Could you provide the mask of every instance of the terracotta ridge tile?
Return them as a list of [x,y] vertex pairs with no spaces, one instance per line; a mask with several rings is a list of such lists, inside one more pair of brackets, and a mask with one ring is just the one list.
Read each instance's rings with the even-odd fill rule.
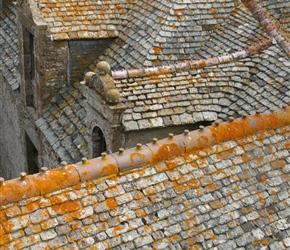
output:
[[142,68],[130,69],[126,69],[122,70],[112,71],[112,77],[115,79],[125,79],[129,78],[151,76],[156,75],[167,74],[177,72],[186,71],[191,69],[195,69],[213,66],[224,64],[239,60],[251,56],[260,52],[268,48],[272,45],[272,38],[266,38],[264,39],[252,44],[241,50],[235,51],[236,52],[222,54],[218,56],[205,58],[206,59],[190,60],[183,61],[165,66]]
[[270,113],[261,113],[236,119],[232,118],[226,122],[217,122],[210,126],[189,132],[187,130],[182,134],[177,135],[169,134],[169,137],[160,140],[154,139],[153,142],[145,145],[138,144],[135,148],[125,149],[121,149],[117,152],[109,155],[103,155],[100,157],[89,160],[83,159],[82,163],[78,163],[73,165],[67,165],[60,168],[50,170],[38,174],[23,176],[20,178],[7,181],[1,181],[0,190],[1,195],[0,200],[0,205],[4,205],[27,198],[41,195],[72,186],[90,180],[146,165],[153,165],[160,161],[167,160],[185,154],[189,154],[219,143],[240,138],[263,131],[290,125],[290,106],[283,109],[279,109]]
[[288,56],[289,58],[290,56],[290,42],[287,36],[284,31],[279,28],[279,25],[269,13],[269,12],[254,0],[242,0],[242,1],[246,7],[250,10],[253,16],[260,24],[265,30],[269,36],[270,36],[275,40]]

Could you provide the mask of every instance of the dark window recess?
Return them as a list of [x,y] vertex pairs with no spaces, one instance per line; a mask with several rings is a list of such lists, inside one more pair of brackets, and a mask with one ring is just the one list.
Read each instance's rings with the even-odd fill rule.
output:
[[28,173],[31,174],[37,173],[39,172],[38,161],[38,152],[36,148],[32,142],[27,134],[25,135],[26,145],[27,160],[28,168]]
[[26,102],[26,106],[34,107],[33,84],[32,81],[34,80],[35,76],[35,71],[34,44],[34,38],[32,34],[28,31],[25,29],[23,29],[23,48],[24,56],[23,54],[24,64],[24,68],[25,86]]
[[31,61],[30,65],[31,79],[33,80],[35,77],[35,73],[34,58],[34,37],[30,32],[29,34],[29,43],[30,61]]
[[106,151],[106,144],[105,139],[101,130],[99,127],[95,127],[93,130],[92,135],[92,149],[93,155],[92,153],[93,158],[98,157],[102,154],[101,153]]

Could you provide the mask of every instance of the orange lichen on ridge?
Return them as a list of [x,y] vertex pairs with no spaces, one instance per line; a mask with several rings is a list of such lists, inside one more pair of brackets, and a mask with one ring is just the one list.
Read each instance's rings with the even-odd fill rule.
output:
[[138,159],[144,159],[145,155],[144,157],[144,154],[138,152],[134,152],[130,154],[130,163],[132,166],[136,163],[134,162],[138,162]]
[[165,144],[159,147],[157,153],[152,156],[152,159],[153,163],[159,162],[159,161],[172,158],[173,157],[182,154],[180,153],[184,153],[184,149],[179,147],[176,143],[173,142],[169,144]]
[[101,169],[101,170],[99,174],[99,176],[105,176],[117,173],[119,172],[119,168],[115,165],[113,164],[109,164],[105,166]]

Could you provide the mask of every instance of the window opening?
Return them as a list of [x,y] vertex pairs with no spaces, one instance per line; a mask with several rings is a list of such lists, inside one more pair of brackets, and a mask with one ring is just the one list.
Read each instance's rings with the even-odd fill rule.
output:
[[35,76],[35,70],[34,45],[34,37],[30,32],[25,29],[23,29],[23,38],[24,68],[25,87],[26,101],[26,106],[29,106],[34,107],[33,83]]
[[25,134],[26,146],[27,159],[28,169],[28,173],[31,174],[38,173],[39,171],[38,155],[38,151],[31,140],[27,134]]
[[95,127],[93,130],[92,135],[92,154],[93,158],[98,157],[100,156],[102,152],[105,152],[107,148],[106,147],[106,142],[102,132],[100,128],[99,127]]

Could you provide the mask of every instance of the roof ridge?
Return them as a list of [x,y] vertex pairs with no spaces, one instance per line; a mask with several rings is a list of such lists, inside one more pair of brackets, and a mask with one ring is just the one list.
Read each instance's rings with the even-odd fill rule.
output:
[[115,153],[108,155],[104,154],[100,157],[89,160],[83,158],[81,163],[67,165],[64,161],[61,166],[63,167],[49,170],[43,166],[40,173],[32,175],[26,175],[26,173],[21,173],[19,178],[6,181],[0,177],[0,206],[5,205],[23,199],[45,194],[72,186],[79,184],[82,182],[117,173],[121,171],[128,170],[145,165],[151,164],[172,158],[185,153],[192,153],[196,151],[216,144],[250,135],[262,131],[290,125],[290,106],[276,110],[270,113],[260,113],[235,119],[231,118],[225,122],[220,122],[216,121],[213,125],[206,127],[201,126],[199,129],[189,132],[187,129],[183,134],[177,135],[169,134],[169,137],[161,140],[153,139],[153,142],[145,145],[137,144],[136,148],[122,149]]
[[261,40],[246,47],[244,49],[229,53],[225,53],[218,56],[205,58],[206,59],[187,60],[165,66],[154,67],[142,68],[128,69],[112,71],[112,77],[115,79],[124,79],[138,77],[143,77],[148,76],[165,74],[178,72],[192,69],[201,68],[223,64],[242,59],[253,55],[268,48],[272,45],[272,38],[266,38]]
[[267,34],[277,41],[279,45],[290,58],[290,42],[287,38],[287,36],[284,31],[280,29],[278,24],[277,23],[267,10],[254,0],[242,0],[242,1],[246,7],[250,10],[253,16],[260,24],[265,30]]

